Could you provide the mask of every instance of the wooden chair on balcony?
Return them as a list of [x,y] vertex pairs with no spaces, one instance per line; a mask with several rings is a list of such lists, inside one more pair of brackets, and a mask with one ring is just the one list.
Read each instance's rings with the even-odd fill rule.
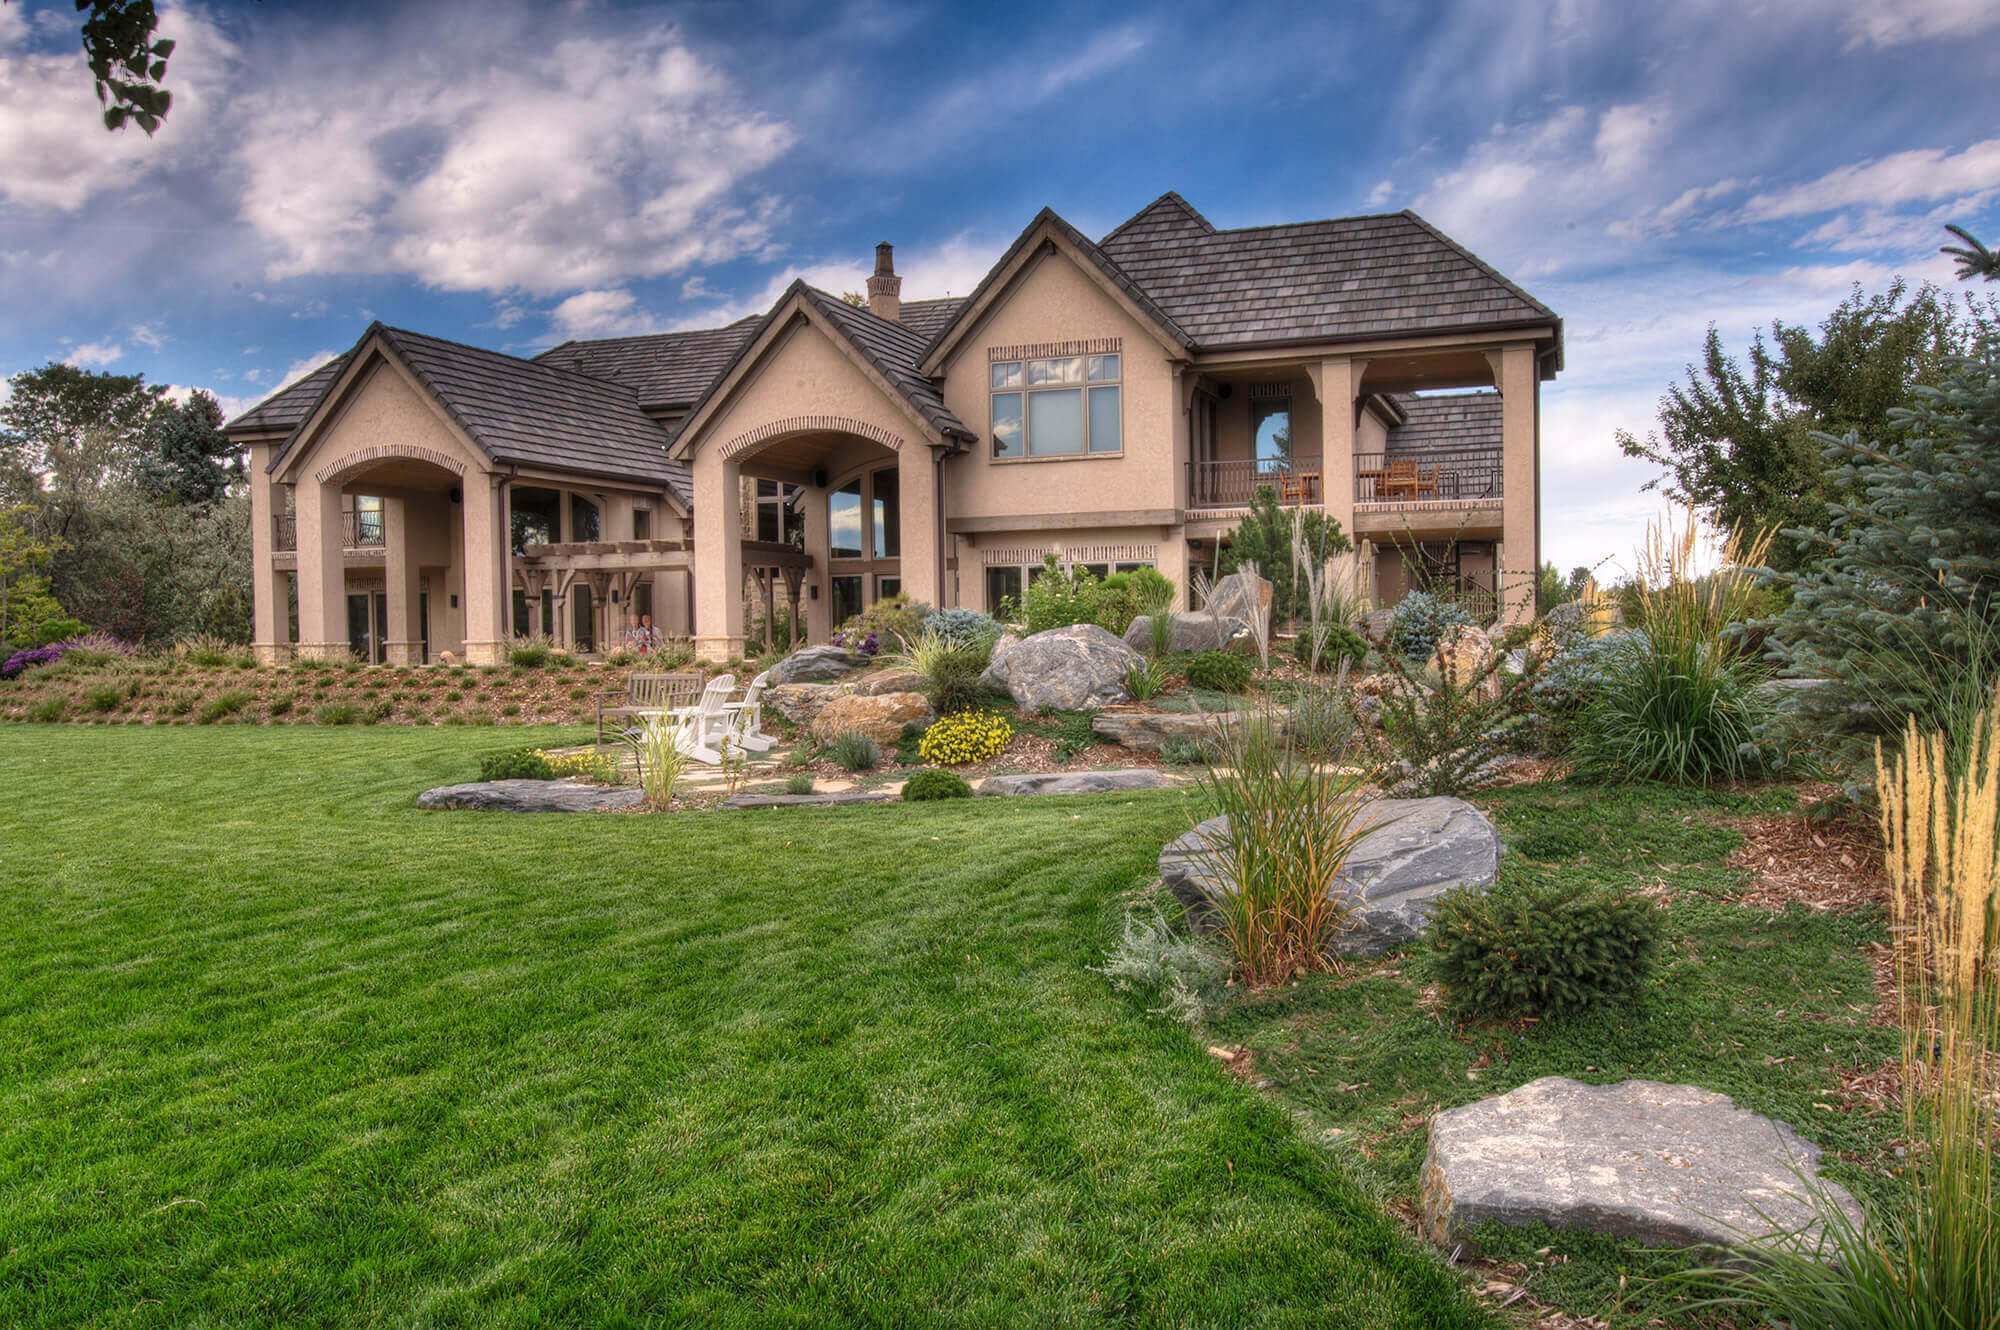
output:
[[1281,503],[1289,505],[1313,503],[1317,501],[1319,473],[1315,471],[1285,471],[1279,473]]
[[1420,499],[1426,496],[1437,498],[1439,486],[1439,466],[1433,465],[1428,468],[1417,468],[1415,487],[1415,496]]
[[1419,490],[1419,469],[1414,459],[1404,458],[1390,458],[1386,462],[1383,476],[1379,483],[1382,496],[1390,501],[1399,498],[1416,498]]

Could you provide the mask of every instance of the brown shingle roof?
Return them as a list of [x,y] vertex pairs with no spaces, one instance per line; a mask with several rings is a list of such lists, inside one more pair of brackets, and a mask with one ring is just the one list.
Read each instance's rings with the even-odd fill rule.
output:
[[1388,430],[1388,450],[1399,454],[1433,450],[1481,449],[1499,453],[1502,445],[1502,400],[1499,393],[1488,390],[1432,395],[1397,394],[1394,400],[1406,415],[1403,423]]
[[649,408],[684,406],[698,399],[753,334],[760,316],[748,316],[725,327],[660,334],[566,342],[535,357],[538,362],[622,384],[637,394],[641,404]]
[[913,407],[940,433],[969,440],[974,436],[944,404],[939,386],[916,369],[929,339],[905,324],[882,319],[864,307],[852,305],[824,291],[800,283],[800,289],[838,327]]
[[325,390],[345,366],[348,356],[344,354],[332,359],[305,376],[227,422],[227,429],[234,431],[289,431],[297,426],[312,410]]
[[1555,313],[1412,212],[1218,231],[1178,196],[1169,192],[1105,237],[1100,247],[1204,348],[1279,342],[1350,339],[1378,335],[1560,322]]

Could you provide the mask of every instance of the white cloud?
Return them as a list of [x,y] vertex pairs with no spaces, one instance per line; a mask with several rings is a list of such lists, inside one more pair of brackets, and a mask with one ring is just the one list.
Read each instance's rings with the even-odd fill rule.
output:
[[1906,0],[1855,0],[1843,26],[1851,46],[1891,47],[1946,37],[1964,38],[1980,34],[2000,24],[2000,7],[1987,0],[1922,0],[1922,4]]
[[330,350],[320,350],[292,362],[280,376],[273,393],[291,386],[342,353]]
[[156,325],[142,323],[133,325],[129,330],[131,337],[136,341],[152,350],[160,350],[164,346],[165,338]]
[[[896,252],[895,265],[902,278],[901,298],[906,301],[969,295],[1013,238],[979,237],[965,231],[934,248]],[[851,262],[832,260],[783,268],[769,277],[761,289],[747,296],[722,302],[676,320],[676,328],[701,328],[721,326],[749,315],[764,315],[796,278],[836,295],[865,290],[867,278],[873,270],[873,250]],[[703,284],[696,293],[704,297],[717,295]]]
[[1393,197],[1395,192],[1393,182],[1385,178],[1376,184],[1366,198],[1366,206],[1373,208],[1381,207]]
[[776,203],[748,189],[747,181],[792,146],[791,128],[745,107],[727,79],[688,48],[673,27],[571,6],[544,10],[504,5],[469,25],[461,17],[409,9],[387,20],[396,30],[355,33],[352,59],[314,57],[243,100],[241,122],[251,126],[236,157],[245,179],[240,216],[271,245],[267,274],[275,279],[321,273],[398,272],[447,290],[521,291],[541,295],[675,272],[756,252],[768,245]]
[[1753,196],[1743,208],[1743,219],[1757,222],[1794,218],[1856,206],[1878,208],[1902,203],[1925,202],[1958,195],[2000,188],[2000,137],[1975,143],[1955,153],[1939,148],[1914,149],[1840,167],[1805,183]]
[[622,289],[584,291],[565,299],[550,311],[550,332],[559,340],[640,335],[659,331],[659,325],[651,313],[640,306],[632,292]]
[[80,369],[108,366],[119,360],[123,355],[123,346],[107,340],[87,343],[73,348],[64,356],[64,362]]

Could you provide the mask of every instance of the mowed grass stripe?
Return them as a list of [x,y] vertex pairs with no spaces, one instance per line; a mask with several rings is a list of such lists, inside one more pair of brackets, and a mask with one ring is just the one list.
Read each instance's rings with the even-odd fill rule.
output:
[[477,751],[567,734],[255,728],[8,727],[1,731],[0,1004],[7,1034],[0,1084],[0,1321],[13,1324],[1006,1324],[1462,1325],[1479,1319],[1440,1264],[1409,1242],[1273,1109],[1230,1079],[1179,1029],[1148,1018],[1092,974],[1120,901],[1187,817],[1181,793],[664,817],[418,814],[416,791],[469,776]]

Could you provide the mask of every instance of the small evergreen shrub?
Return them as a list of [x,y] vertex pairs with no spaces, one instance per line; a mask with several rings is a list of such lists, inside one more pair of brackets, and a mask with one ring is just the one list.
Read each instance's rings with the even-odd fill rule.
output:
[[914,773],[905,783],[902,793],[903,800],[908,802],[966,798],[972,795],[972,788],[963,778],[954,773],[935,769],[925,769]]
[[952,608],[938,611],[926,617],[923,622],[924,631],[937,633],[941,638],[958,643],[982,643],[989,649],[1003,631],[1000,623],[989,615],[968,609]]
[[868,770],[878,765],[881,759],[881,750],[876,740],[863,733],[851,731],[838,736],[825,747],[826,756],[838,765],[850,771]]
[[322,705],[315,714],[315,722],[321,725],[350,725],[355,723],[360,716],[356,705],[342,702]]
[[1191,686],[1224,693],[1242,693],[1249,688],[1252,676],[1251,666],[1246,658],[1224,651],[1206,651],[1196,655],[1188,663],[1185,674]]
[[1659,911],[1642,897],[1607,886],[1522,886],[1504,890],[1455,889],[1439,899],[1432,915],[1426,944],[1449,1011],[1461,1018],[1540,1018],[1581,1010],[1633,989],[1648,977],[1659,945]]
[[960,765],[981,761],[1000,754],[1013,739],[1013,730],[1004,718],[992,711],[961,711],[941,717],[926,730],[919,745],[919,755],[925,761],[942,765]]
[[1458,604],[1419,590],[1406,595],[1393,610],[1387,629],[1387,645],[1405,659],[1420,662],[1428,659],[1439,640],[1449,631],[1474,624],[1473,617]]
[[523,748],[484,756],[480,761],[479,778],[482,782],[513,779],[540,780],[556,779],[556,773],[550,761],[538,750]]
[[[1358,668],[1365,662],[1369,649],[1367,640],[1348,623],[1321,623],[1317,630],[1319,646],[1317,667],[1322,670],[1336,670],[1343,660]],[[1308,625],[1302,628],[1294,644],[1294,654],[1299,663],[1311,669],[1313,662],[1314,630]]]
[[1163,743],[1160,750],[1162,760],[1167,764],[1181,766],[1198,766],[1204,764],[1205,756],[1203,745],[1198,739],[1183,736],[1166,739]]
[[786,795],[801,796],[814,794],[814,782],[812,776],[805,772],[795,772],[787,778],[784,788]]

